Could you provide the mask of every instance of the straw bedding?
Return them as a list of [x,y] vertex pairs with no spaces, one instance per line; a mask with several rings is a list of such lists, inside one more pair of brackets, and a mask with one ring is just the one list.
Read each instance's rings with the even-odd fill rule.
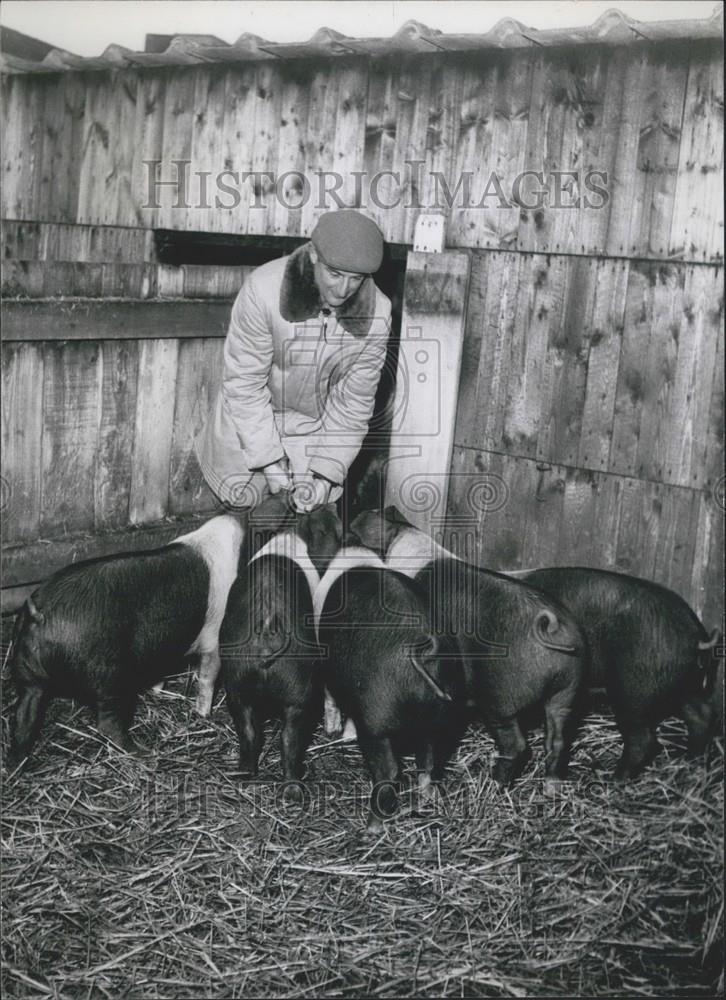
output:
[[[450,768],[444,795],[425,803],[410,791],[401,812],[380,838],[366,839],[363,832],[369,787],[357,747],[329,740],[318,731],[308,758],[308,794],[302,806],[287,803],[274,780],[244,784],[235,773],[237,741],[222,696],[208,721],[194,717],[189,677],[178,677],[162,695],[144,695],[133,734],[148,752],[141,760],[113,751],[96,737],[89,712],[68,702],[54,702],[35,753],[22,771],[4,775],[2,852],[3,946],[2,986],[4,997],[181,998],[368,996],[699,996],[722,990],[723,744],[713,746],[706,766],[683,759],[684,728],[675,721],[660,727],[664,753],[641,780],[623,787],[607,781],[620,753],[620,736],[608,714],[590,716],[575,745],[569,782],[548,795],[543,784],[541,733],[534,733],[532,763],[512,791],[500,791],[487,776],[493,744],[481,728],[470,730]],[[263,778],[280,779],[276,726],[271,724],[261,766]],[[5,714],[13,693],[5,683]]]

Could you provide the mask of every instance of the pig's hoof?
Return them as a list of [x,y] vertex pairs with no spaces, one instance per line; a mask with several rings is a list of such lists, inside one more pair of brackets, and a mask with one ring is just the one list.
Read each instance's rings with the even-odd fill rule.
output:
[[509,786],[518,778],[522,771],[524,764],[523,760],[520,764],[517,759],[511,759],[499,757],[496,761],[492,769],[492,777],[494,781],[503,786]]
[[306,797],[306,788],[302,782],[290,780],[284,783],[282,793],[282,802],[283,806],[290,806],[303,807]]
[[207,718],[211,715],[212,705],[212,699],[207,697],[197,696],[194,706],[194,710],[197,715],[202,718]]
[[371,814],[364,829],[363,834],[364,839],[371,838],[376,838],[380,836],[384,833],[384,826],[380,817]]
[[376,783],[372,791],[370,804],[371,814],[382,819],[389,819],[397,812],[399,805],[397,790],[394,782],[385,780]]

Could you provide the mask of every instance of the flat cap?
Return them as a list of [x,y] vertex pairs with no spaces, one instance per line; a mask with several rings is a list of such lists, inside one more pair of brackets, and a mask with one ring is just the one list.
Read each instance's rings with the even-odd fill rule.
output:
[[326,213],[320,217],[311,235],[311,241],[326,265],[344,271],[362,274],[372,274],[380,267],[383,257],[383,235],[374,221],[354,209],[343,209]]

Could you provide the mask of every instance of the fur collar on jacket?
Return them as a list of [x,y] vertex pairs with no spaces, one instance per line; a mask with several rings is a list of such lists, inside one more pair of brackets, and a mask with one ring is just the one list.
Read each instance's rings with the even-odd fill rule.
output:
[[[314,267],[309,255],[310,242],[297,248],[287,259],[280,291],[280,301],[279,306],[282,317],[289,322],[300,322],[318,316],[323,305],[314,277]],[[367,335],[375,317],[376,289],[372,277],[368,276],[363,281],[355,294],[335,311],[337,319],[346,331],[356,337],[363,337]]]

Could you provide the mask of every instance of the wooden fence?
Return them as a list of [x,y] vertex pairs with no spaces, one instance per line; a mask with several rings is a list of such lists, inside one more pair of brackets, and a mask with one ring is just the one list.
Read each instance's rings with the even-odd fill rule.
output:
[[[348,204],[362,200],[391,242],[410,243],[420,207],[446,206],[450,194],[450,246],[711,261],[723,259],[722,151],[723,147],[723,60],[718,39],[666,43],[404,55],[374,59],[355,57],[103,72],[13,75],[4,80],[3,218],[276,235],[308,235],[321,210],[316,173],[335,172],[342,178],[336,194]],[[514,180],[524,170],[575,172],[562,178],[561,204],[572,208],[533,207],[532,176],[517,195]],[[187,183],[183,192],[167,185],[149,192],[150,161],[159,162],[159,180],[175,180],[179,160]],[[608,201],[601,208],[585,177],[590,170],[607,174]],[[507,208],[489,179],[494,171],[500,177]]]
[[[578,562],[619,567],[670,584],[694,604],[710,626],[723,610],[723,356],[722,53],[717,41],[690,42],[324,59],[6,77],[4,81],[3,216],[3,430],[4,584],[8,607],[23,588],[70,559],[166,539],[215,504],[209,492],[186,476],[186,459],[220,374],[221,347],[231,303],[246,268],[160,263],[152,230],[258,235],[267,239],[308,235],[323,206],[311,189],[320,173],[341,174],[340,197],[364,204],[393,243],[409,244],[419,210],[443,203],[448,216],[448,246],[469,250],[471,268],[448,511],[450,531],[466,531],[474,558],[498,568]],[[513,178],[525,170],[562,174],[562,207],[530,207],[531,187],[511,198]],[[175,161],[186,162],[188,207],[175,204],[178,189],[158,187],[158,208],[149,206],[148,163],[157,160],[163,181],[176,177]],[[587,208],[585,177],[592,170],[608,173],[604,206]],[[255,174],[239,183],[239,205],[212,185],[220,170]],[[489,181],[496,171],[510,206],[501,207]],[[483,207],[464,207],[464,184]],[[202,182],[211,208],[199,207]]]

